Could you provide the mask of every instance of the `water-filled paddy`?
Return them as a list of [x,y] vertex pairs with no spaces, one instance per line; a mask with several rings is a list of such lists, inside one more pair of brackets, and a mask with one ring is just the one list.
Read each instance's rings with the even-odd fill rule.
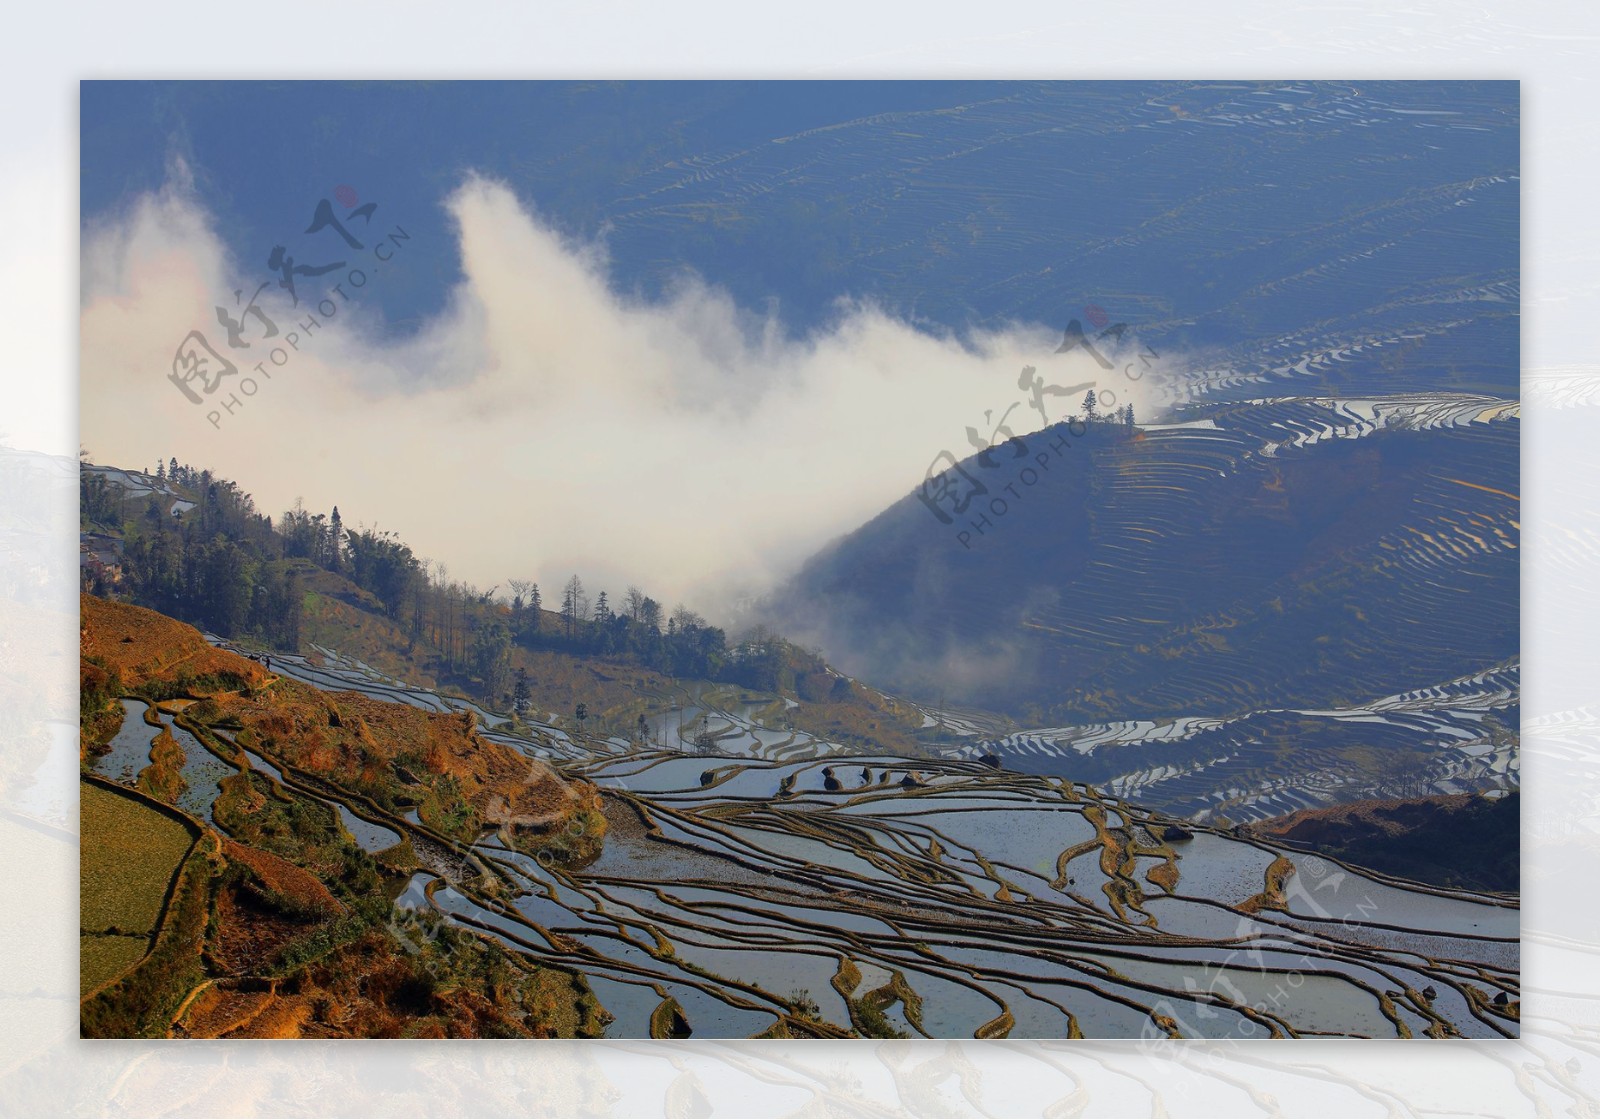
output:
[[399,833],[358,816],[341,803],[334,802],[334,806],[344,827],[349,831],[359,845],[367,852],[376,852],[384,850],[401,842]]
[[123,698],[120,702],[124,713],[121,725],[112,739],[108,750],[95,761],[94,770],[116,781],[132,784],[140,771],[150,764],[150,749],[158,729],[144,721],[144,714],[149,706],[141,701]]
[[[1136,796],[1120,802],[1079,784],[1071,801],[1059,781],[960,764],[849,753],[776,726],[753,726],[778,708],[710,689],[653,715],[652,737],[725,735],[711,754],[637,749],[621,738],[577,740],[549,724],[528,736],[485,730],[527,752],[554,754],[602,786],[611,827],[600,855],[584,867],[546,867],[488,837],[477,854],[499,864],[512,889],[496,900],[469,879],[456,883],[422,872],[408,882],[396,905],[431,909],[478,921],[513,951],[546,954],[583,973],[616,1020],[607,1031],[613,1037],[643,1036],[664,994],[676,1000],[696,1037],[752,1034],[772,1026],[785,998],[804,997],[836,1028],[850,1028],[849,1007],[830,982],[842,957],[861,971],[857,1000],[901,975],[920,999],[920,1023],[933,1036],[968,1036],[1010,1007],[1014,1036],[1062,1036],[1070,1020],[1092,1038],[1164,1033],[1154,1016],[1169,1016],[1183,1033],[1252,1038],[1267,1032],[1237,1011],[1203,1004],[1196,995],[1215,987],[1311,1033],[1394,1034],[1375,992],[1435,989],[1433,998],[1390,996],[1396,1013],[1414,1034],[1429,1028],[1428,1009],[1460,1033],[1484,1037],[1496,1029],[1477,1020],[1447,975],[1477,966],[1515,970],[1515,942],[1481,942],[1466,934],[1515,938],[1517,914],[1472,896],[1446,897],[1346,873],[1325,862],[1314,876],[1304,855],[1205,831],[1176,843],[1177,897],[1166,897],[1150,874],[1164,875],[1165,859],[1122,851],[1126,840],[1149,846]],[[291,676],[443,711],[463,705],[368,673],[331,657],[321,667],[286,661]],[[101,771],[147,764],[152,731],[132,701]],[[1264,891],[1267,866],[1284,853],[1299,871],[1286,882],[1292,913],[1244,914],[1238,906]],[[415,809],[380,824],[336,805],[340,820],[369,852],[394,845]],[[894,1001],[876,1021],[914,1035],[906,1005]],[[1080,846],[1062,890],[1051,889],[1060,854]],[[1113,845],[1097,844],[1091,810],[1104,813]],[[197,769],[190,791],[204,802],[215,783]],[[277,767],[248,751],[249,765],[281,781]],[[181,740],[193,768],[217,760]],[[1312,919],[1349,911],[1354,925]],[[1163,781],[1181,781],[1182,769],[1162,764]],[[754,983],[760,993],[740,995],[732,979]],[[900,778],[914,771],[920,785],[903,789]]]

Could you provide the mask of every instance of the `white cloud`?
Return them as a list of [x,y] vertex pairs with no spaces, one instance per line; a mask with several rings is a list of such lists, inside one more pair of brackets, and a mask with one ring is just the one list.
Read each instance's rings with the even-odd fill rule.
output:
[[[861,302],[842,300],[831,323],[796,340],[775,316],[742,310],[728,292],[688,277],[657,303],[614,292],[601,247],[563,240],[500,183],[473,177],[448,198],[465,279],[413,340],[385,342],[374,309],[343,308],[307,337],[269,381],[247,369],[267,356],[258,341],[236,382],[255,376],[255,393],[217,427],[167,381],[174,350],[190,329],[202,328],[221,346],[214,309],[248,271],[234,266],[202,209],[182,186],[172,186],[84,237],[82,321],[82,439],[97,460],[138,467],[172,455],[235,479],[274,515],[303,495],[307,506],[395,530],[421,554],[448,563],[451,575],[485,587],[524,575],[554,586],[576,569],[593,589],[620,591],[629,582],[713,612],[731,596],[762,589],[827,540],[859,524],[912,489],[940,449],[968,454],[964,431],[1019,400],[1018,370],[1033,363],[1049,382],[1116,381],[1142,395],[1134,405],[1148,414],[1158,379],[1131,384],[1081,355],[1056,356],[1060,326],[1023,325],[962,338],[934,335]],[[1008,418],[1018,435],[1041,425],[1025,400]],[[268,306],[283,331],[297,330],[286,306]],[[366,287],[368,305],[382,306],[381,276]],[[1066,402],[1046,400],[1053,420]],[[391,267],[407,267],[401,247]]]

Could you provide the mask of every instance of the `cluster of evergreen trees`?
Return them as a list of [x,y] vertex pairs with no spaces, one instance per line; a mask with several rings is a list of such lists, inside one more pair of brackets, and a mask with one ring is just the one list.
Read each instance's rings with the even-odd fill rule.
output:
[[764,690],[777,688],[785,663],[784,644],[760,628],[731,648],[724,630],[709,624],[702,616],[680,604],[668,615],[658,601],[631,585],[619,606],[613,606],[606,591],[600,591],[591,602],[580,576],[573,574],[564,585],[557,610],[546,609],[538,583],[524,580],[509,581],[514,594],[509,605],[509,638],[530,649],[548,649],[629,660],[670,676],[733,682]]
[[[306,562],[342,575],[375,596],[391,618],[398,618],[424,571],[409,549],[390,534],[364,529],[347,532],[336,506],[330,515],[308,515],[298,503],[277,525],[256,510],[252,497],[231,481],[173,460],[155,472],[177,496],[159,491],[138,499],[129,497],[127,489],[98,472],[80,472],[80,527],[122,535],[123,593],[138,603],[227,637],[254,636],[281,649],[299,647],[304,592],[301,578]],[[107,593],[103,573],[85,572],[86,590]]]
[[[269,520],[256,512],[251,498],[232,482],[179,465],[175,461],[158,475],[171,480],[183,499],[159,492],[131,500],[126,489],[99,473],[80,473],[80,517],[83,528],[105,530],[122,534],[124,590],[135,602],[225,636],[255,635],[276,647],[298,647],[302,597],[296,574],[284,562],[281,544]],[[85,572],[85,590],[106,594],[105,576],[97,571]],[[192,502],[192,509],[178,506],[179,501]]]
[[[536,582],[512,579],[510,602],[450,578],[446,566],[422,560],[391,532],[346,528],[337,506],[328,515],[308,513],[299,503],[274,524],[236,484],[172,460],[155,472],[180,496],[158,492],[138,500],[99,472],[80,472],[82,528],[123,535],[123,593],[137,603],[227,637],[252,636],[280,649],[299,648],[306,574],[314,567],[339,575],[372,595],[416,646],[432,649],[444,674],[476,681],[491,702],[509,698],[513,684],[511,668],[513,646],[629,660],[670,676],[731,682],[767,691],[780,687],[786,674],[815,674],[820,663],[760,629],[731,647],[724,631],[682,605],[667,613],[659,602],[632,586],[617,606],[603,590],[591,601],[579,575],[564,584],[558,604],[546,605]],[[89,571],[85,588],[104,595],[103,576]]]

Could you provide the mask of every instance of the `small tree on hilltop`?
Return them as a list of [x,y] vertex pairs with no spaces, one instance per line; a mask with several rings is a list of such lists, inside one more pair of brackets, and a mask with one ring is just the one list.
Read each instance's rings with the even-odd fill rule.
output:
[[1096,419],[1097,396],[1094,390],[1090,388],[1085,397],[1083,403],[1084,412],[1087,420],[1092,420]]

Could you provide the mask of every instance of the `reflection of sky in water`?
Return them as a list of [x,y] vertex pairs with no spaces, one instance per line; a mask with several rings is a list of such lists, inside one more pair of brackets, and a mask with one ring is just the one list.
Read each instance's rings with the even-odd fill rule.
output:
[[1311,874],[1305,857],[1292,856],[1300,870],[1286,888],[1291,913],[1304,916],[1375,923],[1409,929],[1513,939],[1520,935],[1520,912],[1517,908],[1489,907],[1464,899],[1389,886],[1323,861],[1317,861],[1325,871],[1321,876]]
[[400,837],[398,833],[383,826],[367,821],[353,813],[341,803],[333,802],[335,807],[344,826],[353,836],[361,847],[369,853],[381,851],[400,842]]
[[1172,847],[1179,857],[1177,864],[1179,878],[1174,894],[1237,904],[1263,891],[1265,872],[1277,855],[1239,841],[1227,840],[1209,833],[1196,833],[1192,840],[1174,843]]
[[144,722],[143,715],[148,706],[141,701],[125,699],[121,701],[124,711],[124,718],[106,753],[93,764],[97,771],[114,780],[131,783],[142,769],[150,764],[150,749],[158,729]]
[[[840,1026],[847,1020],[843,1002],[828,984],[842,952],[867,973],[857,995],[880,985],[898,968],[924,997],[924,1023],[934,1035],[967,1035],[1000,1012],[993,999],[944,977],[907,944],[923,938],[958,968],[1003,970],[1031,980],[981,980],[1013,1005],[1017,1036],[1062,1033],[1066,1019],[1045,1000],[1055,999],[1077,1016],[1084,1033],[1101,1037],[1137,1035],[1149,1023],[1145,1013],[1061,982],[1092,977],[1066,964],[1048,962],[1024,939],[1008,949],[1005,936],[1032,930],[1070,954],[1082,941],[1077,903],[1048,887],[1059,853],[1094,838],[1082,805],[1061,801],[1053,783],[1036,789],[1010,773],[936,773],[924,762],[884,756],[842,756],[832,763],[844,790],[823,791],[825,758],[749,765],[727,755],[635,755],[585,760],[590,777],[688,815],[654,814],[669,843],[612,832],[598,860],[573,874],[584,890],[565,884],[526,855],[499,850],[492,838],[479,845],[480,854],[501,861],[524,893],[507,901],[525,919],[574,936],[613,963],[586,966],[605,1005],[622,1019],[607,1031],[612,1037],[641,1036],[659,999],[650,986],[628,982],[622,964],[661,973],[699,1037],[738,1036],[770,1026],[772,1012],[741,1011],[693,988],[683,962],[763,983],[776,996],[803,989]],[[1202,1016],[1183,995],[1182,983],[1227,960],[1229,982],[1256,998],[1262,980],[1221,947],[1153,946],[1139,950],[1153,961],[1121,959],[1118,966],[1159,985],[1178,984],[1173,1005],[1192,1031],[1248,1038],[1254,1032],[1231,1011]],[[1002,935],[977,928],[968,936],[925,928],[901,911],[902,935],[865,905],[819,906],[835,888],[931,915],[955,916],[977,895],[992,900],[997,885],[982,876],[978,854],[1001,866],[1000,874],[1034,897],[1027,912]],[[1258,892],[1273,853],[1230,838],[1203,833],[1179,845],[1180,892],[1240,901]],[[799,831],[836,822],[865,828],[864,845],[925,861],[936,831],[953,883],[927,884],[879,870],[842,837],[831,843]],[[1304,986],[1319,1001],[1316,1015],[1294,1016],[1310,1028],[1385,1034],[1372,997],[1335,978]],[[1239,916],[1147,888],[1151,910],[1167,934],[1228,938],[1240,934]],[[1386,888],[1385,905],[1405,903],[1413,920],[1485,919],[1484,907]],[[435,897],[444,910],[476,916],[507,944],[538,935],[446,888]],[[1068,870],[1102,922],[1110,922],[1096,847]],[[341,821],[372,851],[397,842],[397,834],[337,806]],[[696,814],[718,805],[760,803],[766,826],[732,817],[713,826]],[[1455,992],[1442,989],[1436,1005],[1471,1033],[1482,1033]],[[1374,946],[1406,949],[1428,945],[1419,935],[1366,931]],[[405,701],[433,710],[449,705],[428,693],[377,685],[373,693],[406,692]],[[1149,1007],[1162,996],[1107,981],[1091,981]],[[767,902],[740,892],[763,887],[801,892],[795,902]],[[305,673],[345,688],[356,668],[344,665]],[[680,961],[650,956],[655,930],[677,947]],[[920,768],[926,787],[908,792],[892,784],[910,768]],[[703,698],[657,720],[690,720],[711,705]],[[1138,817],[1106,798],[1109,826],[1125,826]],[[1364,965],[1324,962],[1381,985],[1381,978]],[[1387,966],[1418,984],[1426,983],[1395,953]],[[797,797],[781,801],[774,796],[785,776],[794,776]],[[410,883],[399,904],[418,905],[423,874]],[[1292,946],[1266,955],[1286,967],[1303,952]],[[708,769],[727,779],[709,788],[699,782]],[[491,732],[523,750],[535,749],[524,739]],[[872,769],[874,788],[862,790],[861,767]],[[728,853],[753,866],[738,866],[706,853]],[[908,1030],[898,1006],[884,1018]],[[1138,859],[1140,882],[1157,859]],[[1420,1030],[1421,1017],[1400,1007],[1409,1024]],[[663,897],[629,882],[660,884]],[[1271,932],[1271,917],[1245,924]],[[735,718],[749,717],[749,705],[734,705]],[[276,768],[252,755],[265,774]]]
[[908,823],[932,828],[949,841],[954,841],[994,862],[1001,862],[1032,872],[1048,880],[1054,878],[1057,858],[1063,851],[1095,838],[1095,828],[1076,809],[1064,804],[1058,807],[1041,807],[1026,809],[1014,806],[984,810],[958,810],[923,813],[907,818]]
[[191,814],[211,822],[214,803],[220,791],[221,780],[238,771],[207,750],[201,742],[185,729],[176,725],[171,716],[163,714],[161,719],[184,753],[185,762],[180,772],[186,787],[177,800],[178,807]]

